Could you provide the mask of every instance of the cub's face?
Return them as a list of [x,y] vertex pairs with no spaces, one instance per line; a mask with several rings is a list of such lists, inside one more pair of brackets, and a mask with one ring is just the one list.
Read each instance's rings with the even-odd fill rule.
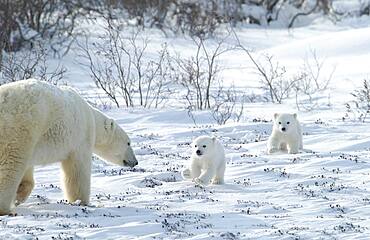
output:
[[274,116],[274,128],[281,132],[282,133],[286,134],[293,130],[294,131],[295,131],[297,122],[297,114],[289,114],[285,113],[279,114],[280,113],[275,113]]
[[137,165],[138,163],[133,150],[131,146],[131,142],[127,134],[122,128],[118,126],[116,122],[110,119],[105,122],[104,130],[106,134],[107,139],[107,143],[97,154],[106,160],[115,164],[122,166],[128,166],[133,167]]
[[213,149],[215,140],[215,138],[210,137],[206,136],[202,136],[197,138],[192,142],[192,155],[197,158],[202,158],[200,157],[206,156],[212,153],[213,153]]

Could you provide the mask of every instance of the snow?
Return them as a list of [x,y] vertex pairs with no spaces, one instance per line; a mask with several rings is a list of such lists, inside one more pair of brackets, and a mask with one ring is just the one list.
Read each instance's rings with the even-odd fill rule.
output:
[[[274,112],[295,112],[296,108],[292,100],[280,105],[260,102],[246,104],[242,121],[238,122],[231,121],[222,127],[216,124],[208,112],[194,112],[196,126],[186,110],[179,108],[149,109],[105,109],[106,114],[116,119],[131,137],[139,165],[133,169],[116,167],[95,158],[92,173],[91,206],[65,203],[59,181],[60,165],[38,166],[35,173],[36,186],[29,199],[16,208],[17,216],[0,216],[0,239],[217,239],[367,239],[370,233],[370,140],[369,123],[342,121],[345,111],[344,104],[351,98],[350,94],[369,74],[370,30],[367,26],[356,28],[317,24],[289,31],[281,29],[238,28],[237,33],[243,44],[254,50],[253,54],[269,53],[292,70],[298,69],[310,50],[315,50],[318,56],[326,59],[326,71],[331,71],[333,65],[337,66],[330,88],[330,105],[326,104],[329,100],[322,101],[314,111],[297,113],[303,127],[305,149],[312,150],[295,155],[281,153],[266,155],[266,142],[272,127],[271,120]],[[180,172],[189,162],[191,140],[203,134],[216,135],[225,146],[227,163],[224,185],[200,187],[182,179]],[[223,63],[228,67],[223,74],[226,83],[235,85],[246,92],[258,86],[258,80],[246,55],[234,52],[224,56]],[[75,60],[75,53],[71,52],[63,60],[69,71],[68,78],[69,84],[79,89],[88,100],[96,99],[96,90],[87,73]],[[148,32],[154,36],[157,46],[167,41],[172,48],[185,53],[191,41],[173,38],[167,39],[157,33]],[[327,100],[326,92],[320,97]]]

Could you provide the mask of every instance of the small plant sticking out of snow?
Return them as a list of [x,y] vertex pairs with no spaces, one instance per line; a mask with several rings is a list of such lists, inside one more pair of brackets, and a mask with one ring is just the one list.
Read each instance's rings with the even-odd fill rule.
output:
[[154,187],[163,185],[162,182],[154,178],[147,177],[145,178],[140,183],[140,185],[144,187],[154,188]]
[[349,118],[351,114],[352,115],[353,115],[355,120],[358,120],[362,122],[365,122],[370,112],[370,84],[369,82],[366,78],[363,82],[363,84],[362,88],[358,89],[351,93],[351,95],[355,98],[352,101],[345,104],[347,112],[345,116],[345,118]]

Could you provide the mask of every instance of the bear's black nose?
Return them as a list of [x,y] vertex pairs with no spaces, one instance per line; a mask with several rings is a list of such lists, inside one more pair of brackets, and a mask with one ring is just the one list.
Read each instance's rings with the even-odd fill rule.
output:
[[199,150],[197,150],[196,153],[198,156],[201,155],[201,151]]
[[286,128],[284,127],[280,130],[285,131],[286,131]]

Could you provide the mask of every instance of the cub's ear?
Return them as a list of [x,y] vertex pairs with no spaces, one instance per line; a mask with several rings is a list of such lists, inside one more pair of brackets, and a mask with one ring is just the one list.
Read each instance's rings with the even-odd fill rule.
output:
[[111,132],[114,128],[114,120],[112,119],[106,119],[104,123],[104,129],[107,131],[111,130]]
[[297,118],[297,113],[294,113],[293,116],[296,120]]
[[274,113],[274,119],[278,119],[277,118],[279,114],[280,113]]

